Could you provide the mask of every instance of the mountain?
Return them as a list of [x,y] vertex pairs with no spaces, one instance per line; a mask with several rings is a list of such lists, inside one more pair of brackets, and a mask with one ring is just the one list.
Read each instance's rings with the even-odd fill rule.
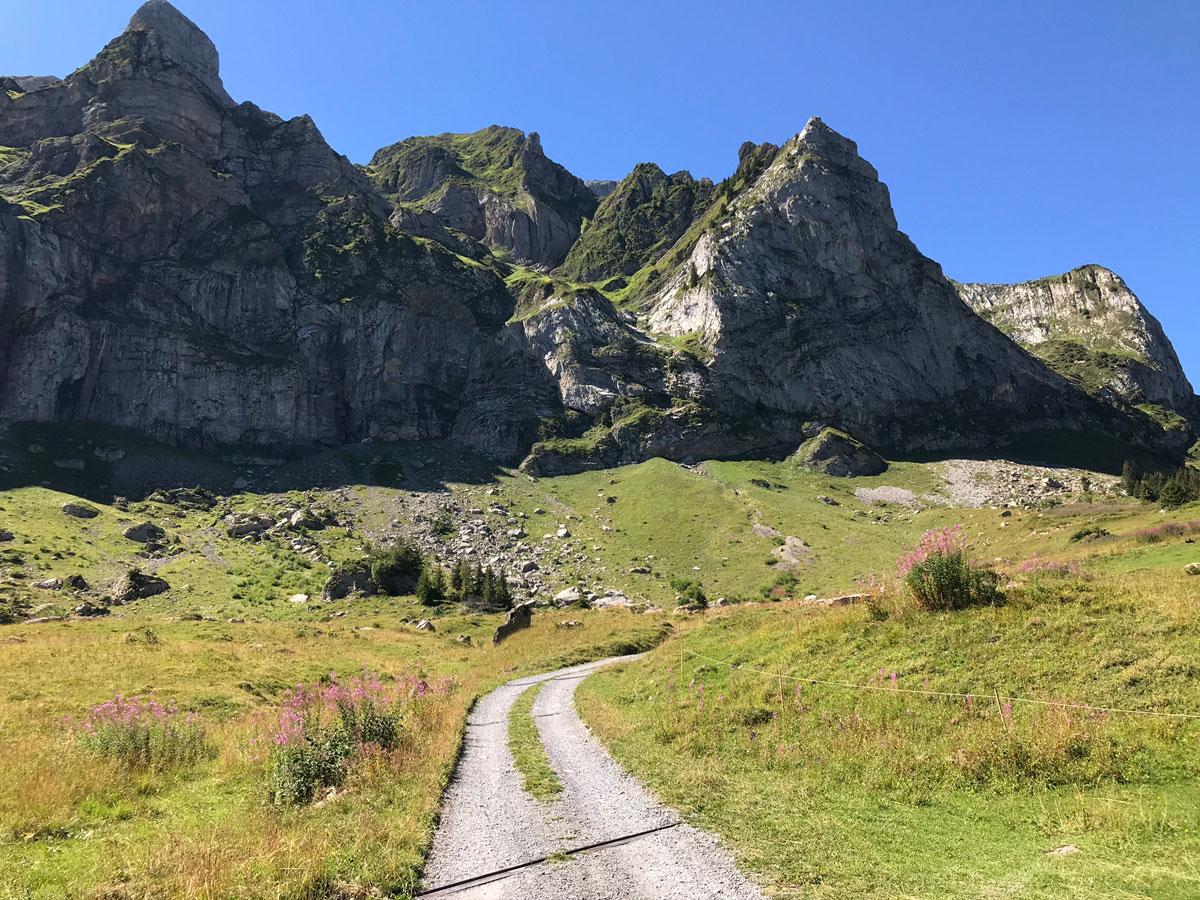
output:
[[960,296],[974,311],[1042,359],[1056,371],[1095,395],[1111,400],[1119,399],[1141,406],[1153,415],[1197,420],[1200,404],[1162,327],[1120,277],[1106,268],[1089,264],[1060,275],[1012,285],[984,284],[955,284]]
[[[1122,398],[1083,390],[971,311],[950,281],[898,230],[886,188],[852,143],[815,118],[784,146],[745,144],[734,173],[718,185],[642,164],[603,198],[544,154],[537,135],[495,126],[473,134],[414,138],[386,147],[360,168],[332,150],[308,116],[285,120],[224,92],[216,49],[200,29],[164,0],[149,0],[96,58],[64,79],[5,79],[0,92],[0,421],[104,422],[184,445],[252,447],[293,454],[362,440],[448,438],[532,472],[568,471],[662,456],[678,459],[788,452],[827,425],[882,449],[995,448],[1034,431],[1075,432],[1178,455],[1194,440],[1189,426],[1168,428]],[[1161,360],[1160,332],[1149,333],[1146,360]]]
[[433,212],[443,223],[516,260],[551,267],[561,262],[579,235],[582,222],[596,209],[597,197],[585,183],[545,156],[537,132],[526,135],[517,129],[494,126],[472,134],[445,134],[432,137],[414,137],[377,151],[367,170],[376,187],[388,198]]
[[[511,458],[527,447],[536,424],[539,400],[551,387],[507,321],[514,305],[498,271],[390,224],[394,210],[359,169],[331,149],[307,116],[286,121],[249,103],[234,104],[220,83],[217,52],[200,30],[164,0],[151,0],[96,58],[64,80],[25,92],[0,92],[0,218],[0,414],[7,421],[96,421],[134,428],[170,441],[205,446],[229,444],[296,449],[376,437],[427,438],[451,434],[488,453]],[[422,227],[453,240],[436,220],[428,216]]]

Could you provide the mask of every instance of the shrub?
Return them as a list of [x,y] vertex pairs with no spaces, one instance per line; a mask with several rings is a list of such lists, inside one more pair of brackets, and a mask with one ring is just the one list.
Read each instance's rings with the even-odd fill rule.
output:
[[1096,525],[1089,525],[1081,528],[1074,533],[1069,539],[1070,542],[1079,542],[1085,540],[1096,540],[1101,538],[1111,536],[1108,530]]
[[970,545],[962,536],[962,525],[933,530],[926,533],[916,547],[902,554],[897,564],[898,575],[906,591],[923,610],[955,610],[977,605],[993,604],[1001,598],[997,585],[998,576],[989,569],[973,565],[966,556]]
[[700,583],[690,579],[674,578],[670,582],[671,587],[680,595],[681,606],[691,609],[707,609],[708,601]]
[[432,686],[415,675],[406,675],[387,685],[364,665],[360,675],[343,682],[332,673],[327,683],[306,688],[302,683],[285,695],[283,707],[271,727],[250,740],[257,750],[266,747],[267,785],[271,802],[278,805],[300,805],[310,803],[320,789],[343,785],[356,761],[394,750],[402,738],[404,710],[437,696],[445,696],[453,690],[454,682],[444,678]]
[[130,769],[162,771],[193,763],[212,756],[214,751],[206,742],[204,729],[192,713],[182,713],[174,703],[164,706],[152,697],[128,697],[118,694],[114,699],[91,707],[81,721],[72,724],[82,745],[95,754],[109,758]]
[[387,550],[377,549],[372,551],[370,559],[370,577],[376,589],[391,596],[395,596],[412,592],[424,566],[423,558],[418,547],[411,541],[401,540]]

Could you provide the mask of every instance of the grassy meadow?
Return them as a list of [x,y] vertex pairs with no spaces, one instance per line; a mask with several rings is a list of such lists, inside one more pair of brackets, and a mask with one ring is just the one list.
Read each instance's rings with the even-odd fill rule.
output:
[[[254,484],[223,495],[215,509],[195,509],[133,492],[125,502],[78,480],[120,477],[84,443],[73,449],[89,468],[45,471],[0,490],[0,526],[15,536],[0,545],[0,607],[63,621],[1,625],[0,631],[0,900],[200,898],[204,900],[305,900],[412,895],[470,706],[483,691],[524,674],[657,647],[645,660],[593,675],[578,689],[580,710],[613,754],[691,821],[720,834],[752,875],[780,898],[1187,898],[1200,896],[1200,722],[1003,701],[1010,696],[1138,710],[1200,712],[1200,579],[1182,572],[1200,557],[1200,507],[1165,511],[1118,495],[1073,494],[1031,509],[950,508],[939,464],[895,461],[883,476],[836,480],[783,461],[708,462],[691,468],[662,461],[542,480],[484,465],[471,470],[447,448],[375,445],[249,474]],[[500,618],[455,606],[423,607],[411,597],[355,597],[332,604],[316,602],[332,562],[358,558],[372,539],[450,502],[500,535],[520,520],[551,591],[568,586],[625,591],[636,609],[538,611],[532,628],[494,648],[489,639]],[[355,764],[344,783],[301,806],[274,805],[261,739],[284,713],[296,685],[324,685],[367,666],[386,685],[453,678],[452,687],[401,707],[396,744]],[[877,591],[894,577],[897,556],[929,530],[960,524],[974,559],[1002,571],[1003,603],[950,613],[927,613],[897,603],[818,607],[802,599]],[[79,737],[79,717],[118,694],[175,702],[203,733],[203,754],[183,765],[137,768],[95,752]],[[83,594],[34,588],[34,581],[80,575],[101,591],[131,566],[166,579],[171,588],[89,620],[69,615]],[[218,523],[224,512],[277,511],[290,505],[329,511],[324,528],[234,540]],[[531,795],[552,797],[556,780],[537,738],[527,690],[510,717],[510,746]],[[680,578],[732,604],[674,616]],[[857,488],[897,487],[934,498],[917,508],[858,500]],[[151,553],[121,533],[146,520],[166,529],[165,546]],[[88,520],[65,515],[60,507],[84,497],[99,513]],[[792,680],[792,676],[878,688],[864,691]],[[904,693],[907,689],[972,694],[971,700]],[[164,461],[169,451],[149,447],[139,459]]]

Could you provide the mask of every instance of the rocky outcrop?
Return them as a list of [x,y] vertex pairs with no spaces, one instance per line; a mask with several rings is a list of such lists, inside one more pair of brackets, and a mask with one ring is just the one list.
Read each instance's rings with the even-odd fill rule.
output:
[[166,592],[170,587],[167,581],[160,577],[143,573],[137,569],[132,569],[117,579],[111,588],[112,604],[118,606]]
[[1052,368],[1094,394],[1121,398],[1133,404],[1153,404],[1194,419],[1200,407],[1169,339],[1158,322],[1119,276],[1105,268],[1089,264],[1060,275],[1017,284],[955,284],[961,298],[977,313],[1021,345],[1044,359]]
[[876,453],[845,433],[831,428],[825,428],[799,448],[794,457],[797,462],[807,468],[835,477],[865,476],[882,474],[888,467],[886,461]]
[[476,133],[411,138],[376,152],[367,170],[379,190],[401,203],[413,203],[435,214],[441,223],[515,259],[551,267],[561,262],[578,236],[583,219],[591,215],[596,206],[597,196],[579,179],[545,156],[537,132],[526,135],[517,129],[493,126]]
[[598,199],[602,199],[612,193],[616,188],[620,182],[609,179],[599,179],[597,180],[588,180],[584,183]]
[[492,644],[498,644],[519,630],[530,627],[534,607],[530,604],[523,604],[515,607],[509,611],[504,622],[496,629],[492,639]]

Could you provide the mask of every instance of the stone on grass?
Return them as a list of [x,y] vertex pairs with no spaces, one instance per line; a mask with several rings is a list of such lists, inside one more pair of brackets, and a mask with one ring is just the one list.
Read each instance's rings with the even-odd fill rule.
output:
[[98,509],[87,504],[69,502],[62,505],[62,512],[72,517],[88,519],[95,518],[99,513]]
[[1184,570],[1187,575],[1200,576],[1200,562],[1193,562],[1185,566]]
[[532,604],[522,604],[510,610],[504,623],[497,628],[493,636],[492,643],[496,645],[515,632],[530,627],[533,611]]
[[135,600],[157,595],[169,590],[170,586],[167,581],[159,577],[142,573],[139,569],[130,569],[127,573],[118,578],[112,587],[112,605],[123,605]]
[[142,523],[132,526],[124,530],[123,536],[130,540],[140,543],[146,543],[162,539],[165,535],[165,531],[160,527],[149,522],[142,522]]

